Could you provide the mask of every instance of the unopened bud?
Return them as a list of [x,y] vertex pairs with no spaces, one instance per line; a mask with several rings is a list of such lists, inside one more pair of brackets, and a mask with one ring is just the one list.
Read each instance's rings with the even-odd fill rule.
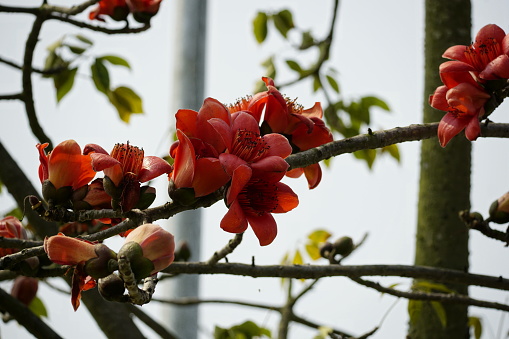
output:
[[101,278],[109,275],[119,267],[116,261],[117,256],[116,253],[103,244],[96,244],[94,247],[97,257],[88,260],[85,264],[84,268],[86,273],[95,279]]
[[333,249],[333,247],[332,243],[328,242],[325,242],[320,248],[320,253],[321,257],[328,259]]
[[509,191],[492,203],[489,210],[490,220],[496,223],[501,224],[509,222]]
[[14,281],[11,292],[11,295],[27,306],[32,302],[36,295],[38,290],[38,279],[31,277],[22,276],[18,276]]
[[338,254],[344,257],[348,255],[352,252],[354,248],[354,244],[352,238],[348,237],[347,235],[336,240],[333,245],[336,254]]
[[198,199],[196,199],[194,190],[195,189],[186,187],[176,188],[174,183],[172,179],[171,181],[170,179],[168,189],[168,193],[170,197],[173,201],[178,203],[184,206],[188,206],[194,203]]
[[125,290],[124,281],[116,274],[111,274],[107,276],[98,280],[98,290],[102,297],[107,300],[112,301],[124,302],[127,301],[127,296],[124,295]]

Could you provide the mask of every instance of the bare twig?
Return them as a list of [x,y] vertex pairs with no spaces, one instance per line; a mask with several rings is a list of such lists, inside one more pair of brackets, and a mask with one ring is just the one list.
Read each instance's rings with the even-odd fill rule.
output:
[[163,326],[156,321],[139,307],[131,304],[126,304],[126,308],[134,315],[154,331],[158,335],[163,339],[177,339],[176,335],[170,332]]
[[49,14],[48,18],[68,23],[81,28],[85,28],[92,31],[101,32],[107,34],[128,34],[139,33],[147,30],[151,27],[149,22],[140,27],[131,28],[127,27],[116,29],[112,29],[104,27],[92,25],[87,23],[76,20],[67,16],[58,15],[54,14]]
[[239,233],[235,235],[235,237],[230,240],[227,245],[220,250],[221,251],[214,252],[213,256],[206,262],[210,265],[213,265],[223,258],[225,258],[228,254],[232,253],[235,249],[241,242],[243,237],[243,233]]

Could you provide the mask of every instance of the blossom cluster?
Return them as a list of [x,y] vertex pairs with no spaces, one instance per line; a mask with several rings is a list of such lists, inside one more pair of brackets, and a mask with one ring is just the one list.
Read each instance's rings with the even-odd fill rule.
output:
[[158,12],[162,0],[100,0],[98,6],[89,13],[89,18],[92,20],[106,21],[103,16],[108,16],[117,21],[125,21],[130,13],[132,13],[134,19],[139,22],[144,23],[148,23],[152,17]]
[[321,169],[317,163],[302,169],[297,169],[287,172],[289,166],[285,160],[288,155],[315,147],[332,141],[332,134],[321,119],[323,114],[320,104],[316,103],[311,109],[304,109],[293,100],[286,98],[277,90],[272,79],[263,78],[268,90],[246,97],[231,105],[224,105],[215,99],[207,98],[199,111],[181,109],[176,114],[177,141],[170,147],[170,155],[174,160],[174,169],[170,178],[169,194],[171,198],[184,204],[190,204],[197,198],[213,193],[226,185],[225,202],[229,209],[219,225],[223,230],[233,233],[242,233],[250,225],[262,246],[272,243],[277,233],[277,225],[271,213],[285,213],[298,206],[298,197],[288,185],[279,182],[285,175],[296,177],[305,174],[310,188],[316,187],[321,179]]
[[444,85],[438,87],[430,98],[431,107],[447,112],[440,122],[438,130],[438,136],[441,146],[445,147],[452,138],[464,129],[467,139],[472,141],[477,139],[480,135],[480,119],[484,118],[486,113],[484,107],[491,96],[491,91],[502,82],[505,86],[509,77],[509,34],[505,34],[504,30],[494,24],[489,24],[480,29],[476,37],[475,42],[468,46],[462,45],[452,46],[444,52],[443,57],[452,59],[441,64],[439,70],[441,79]]

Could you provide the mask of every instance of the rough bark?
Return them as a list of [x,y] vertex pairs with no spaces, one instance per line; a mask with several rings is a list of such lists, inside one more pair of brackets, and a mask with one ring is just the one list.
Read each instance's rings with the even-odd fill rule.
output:
[[[436,139],[423,140],[421,150],[420,179],[415,261],[416,265],[439,267],[468,271],[468,231],[458,216],[458,212],[470,208],[471,143],[465,139],[463,135],[459,135],[450,142],[446,148],[441,148]],[[431,108],[428,103],[428,98],[441,83],[438,71],[439,65],[445,61],[441,56],[448,47],[459,44],[469,44],[471,40],[471,7],[470,0],[454,0],[448,1],[428,0],[424,3],[426,7],[425,32],[425,60],[424,113],[423,122],[437,122],[443,117],[444,113]],[[416,302],[410,302],[409,311],[414,313],[410,323],[409,338],[468,338],[468,306],[456,304],[441,304],[445,312],[446,326],[441,323],[439,313],[429,302],[419,304],[420,311],[416,312]],[[447,285],[447,287],[462,294],[469,293],[465,285]]]

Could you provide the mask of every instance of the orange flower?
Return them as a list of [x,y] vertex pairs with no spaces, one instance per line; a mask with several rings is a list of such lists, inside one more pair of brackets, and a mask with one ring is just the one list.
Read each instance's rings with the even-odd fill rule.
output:
[[173,168],[164,160],[155,156],[144,156],[144,150],[128,144],[116,144],[109,155],[101,146],[93,144],[88,144],[85,148],[85,153],[90,154],[94,171],[103,171],[105,175],[105,179],[103,183],[106,191],[112,198],[114,203],[119,205],[123,211],[128,211],[135,207],[140,198],[140,183],[146,182],[166,173],[170,173]]
[[91,164],[91,159],[89,155],[82,155],[80,146],[73,140],[67,140],[57,145],[52,152],[45,154],[44,150],[48,145],[48,143],[42,144],[37,144],[40,158],[39,177],[42,184],[46,180],[50,181],[56,189],[68,186],[75,190],[89,183],[95,175],[94,171]]
[[[0,220],[0,237],[8,238],[27,239],[27,235],[26,231],[20,221],[16,218],[12,216],[8,216]],[[0,248],[0,257],[12,254],[18,251],[18,249],[6,248]]]

